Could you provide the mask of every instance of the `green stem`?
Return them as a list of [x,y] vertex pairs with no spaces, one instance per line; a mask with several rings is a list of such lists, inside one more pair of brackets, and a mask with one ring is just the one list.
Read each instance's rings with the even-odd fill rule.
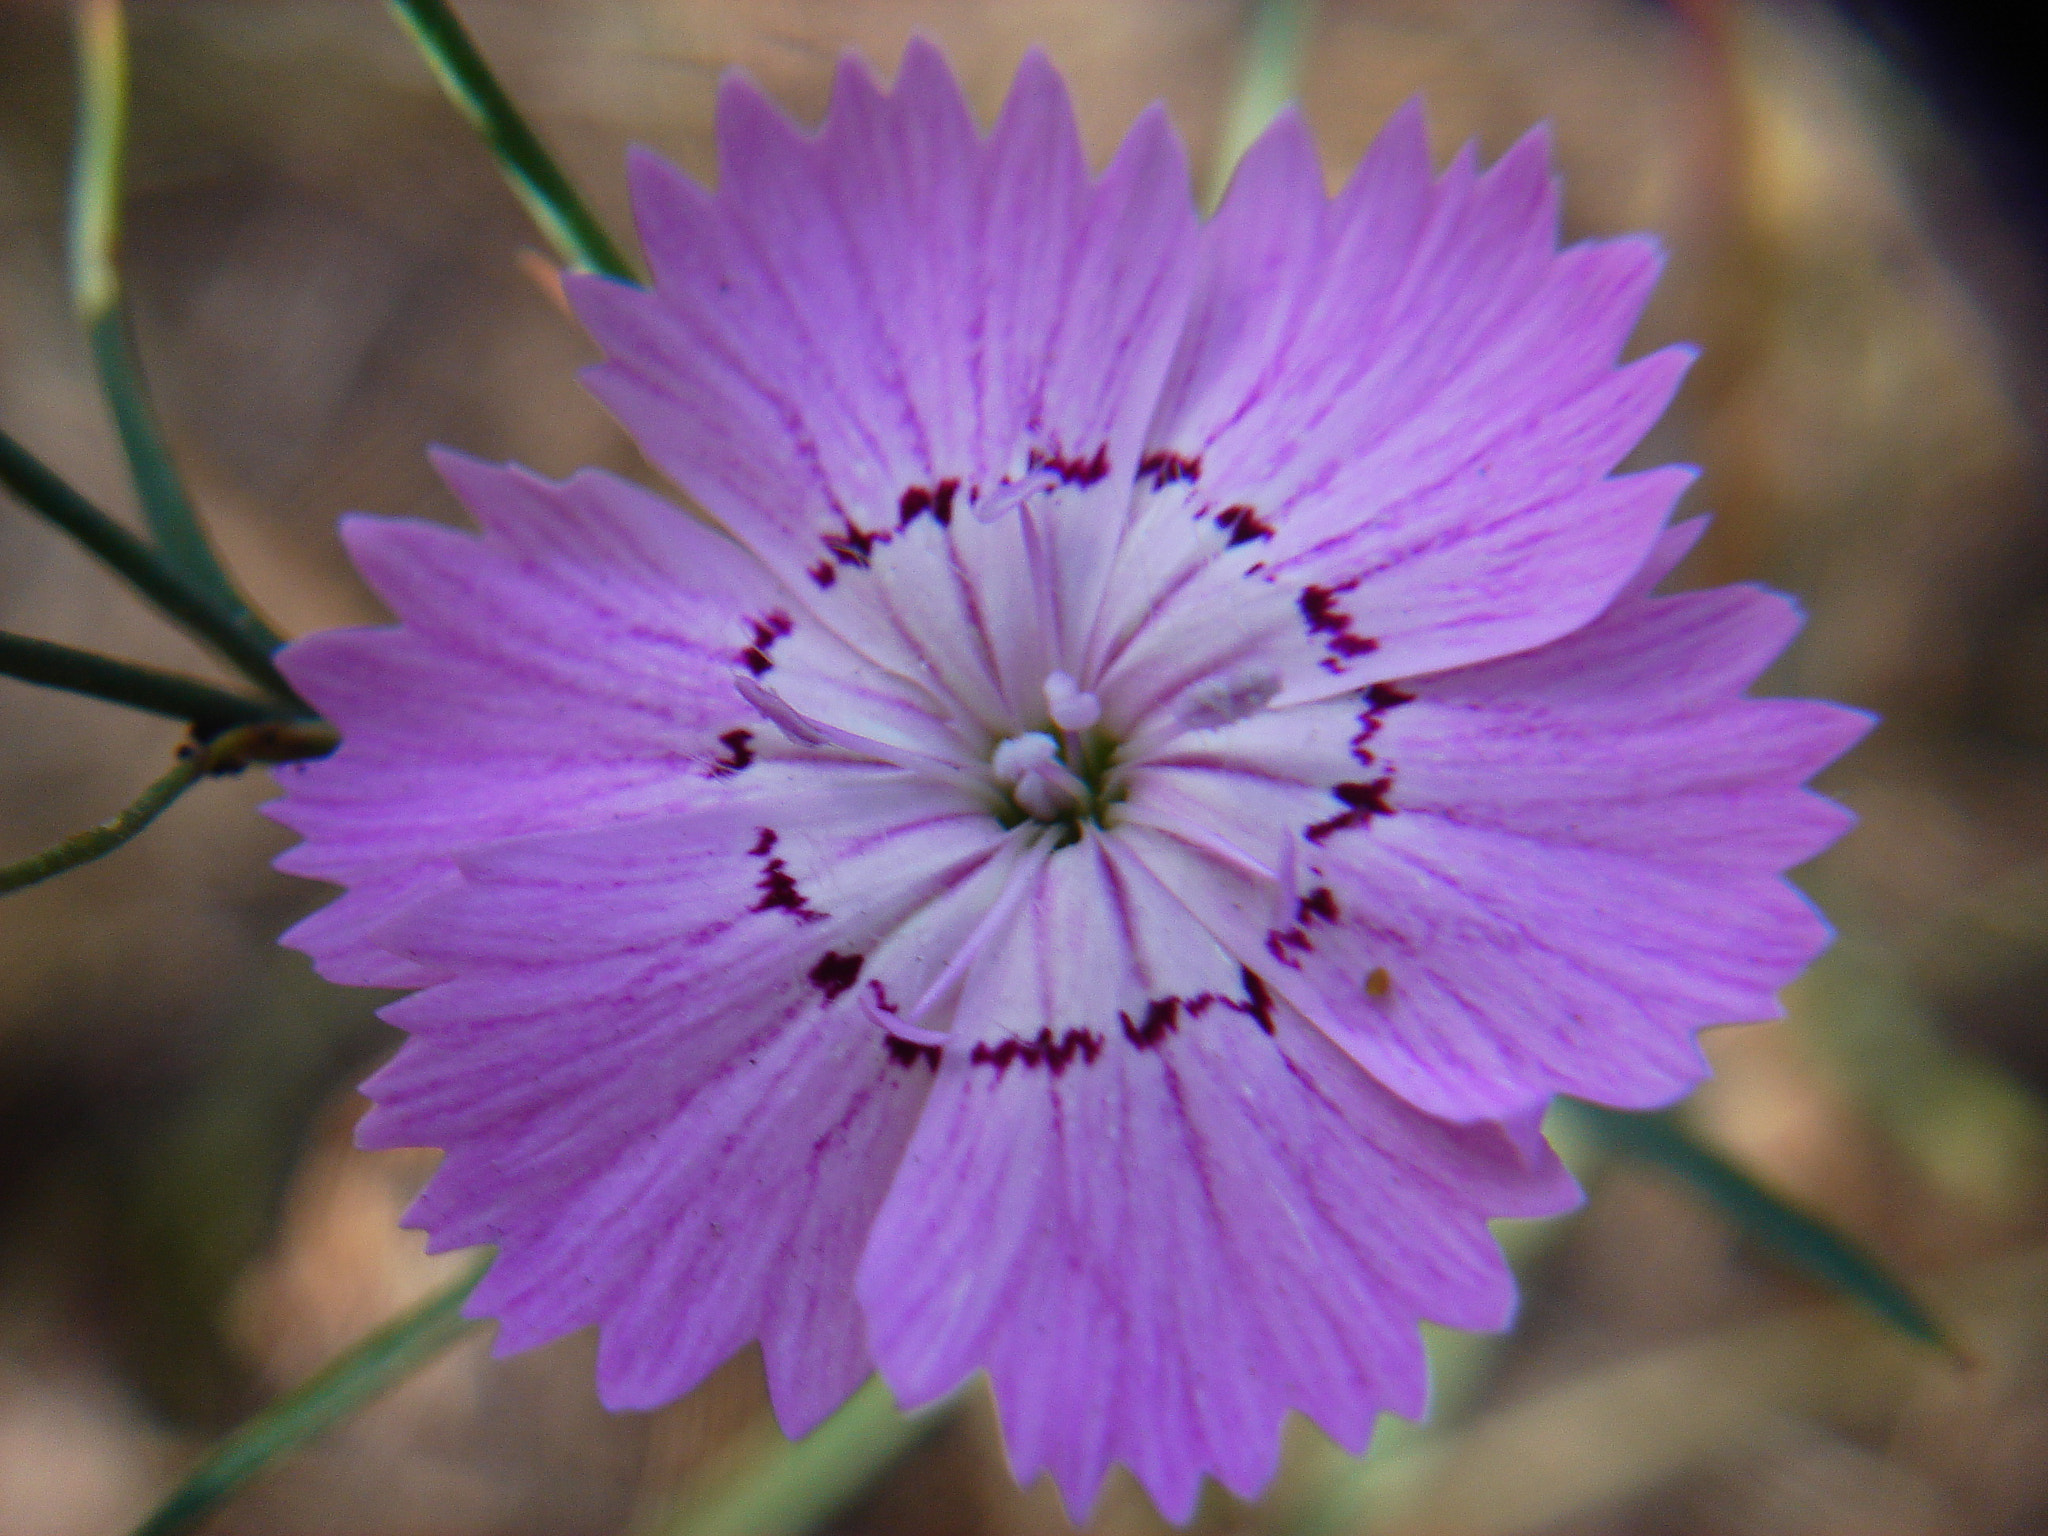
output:
[[103,857],[133,839],[201,777],[236,772],[254,762],[283,762],[323,756],[335,749],[340,739],[332,727],[321,721],[271,720],[238,726],[206,742],[189,741],[182,746],[171,769],[147,787],[137,799],[110,819],[71,836],[51,849],[0,868],[0,896],[24,889]]
[[136,1530],[133,1536],[168,1536],[192,1530],[214,1513],[218,1506],[273,1462],[412,1375],[476,1325],[459,1310],[485,1272],[481,1265],[462,1280],[422,1302],[334,1359],[310,1380],[228,1436]]
[[76,13],[79,89],[77,144],[73,168],[70,229],[70,281],[74,306],[86,332],[151,535],[168,562],[184,573],[253,644],[269,652],[281,643],[236,591],[205,536],[149,402],[123,301],[118,258],[129,86],[127,31],[121,0],[80,0]]
[[639,282],[638,275],[538,139],[487,66],[446,0],[390,0],[394,13],[416,43],[448,95],[489,144],[512,188],[565,264],[627,282]]
[[1226,114],[1219,145],[1208,174],[1204,202],[1211,209],[1219,203],[1239,160],[1291,98],[1296,97],[1313,22],[1314,0],[1255,0],[1246,43]]
[[1854,1298],[1900,1330],[1921,1341],[1955,1352],[1936,1320],[1875,1257],[1823,1219],[1802,1210],[1759,1183],[1717,1151],[1696,1139],[1673,1112],[1625,1112],[1575,1100],[1558,1100],[1615,1151],[1661,1167],[1689,1183],[1745,1232],[1822,1282]]
[[251,636],[184,573],[170,566],[163,556],[98,509],[6,433],[0,431],[0,484],[91,552],[161,610],[202,639],[252,681],[286,703],[303,709],[303,703],[271,661],[272,646]]
[[958,1393],[911,1415],[902,1412],[879,1377],[874,1377],[805,1440],[778,1443],[724,1487],[680,1507],[656,1527],[659,1536],[803,1536],[831,1525],[894,1463],[948,1421],[960,1405]]
[[232,726],[279,718],[277,703],[241,696],[186,676],[31,637],[0,631],[0,674],[38,685],[73,692],[192,723],[201,736],[209,737]]

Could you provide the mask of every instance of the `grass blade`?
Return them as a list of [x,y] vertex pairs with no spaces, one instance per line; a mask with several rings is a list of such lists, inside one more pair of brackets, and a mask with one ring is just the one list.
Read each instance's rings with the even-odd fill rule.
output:
[[958,1405],[957,1395],[912,1414],[903,1414],[879,1377],[872,1377],[826,1422],[801,1441],[780,1443],[708,1498],[691,1502],[658,1528],[661,1536],[802,1536],[827,1525],[850,1506],[903,1455],[943,1425]]
[[127,31],[122,0],[80,0],[75,16],[79,74],[78,128],[71,189],[70,280],[73,302],[87,336],[151,536],[164,558],[200,589],[253,646],[270,652],[282,643],[236,591],[206,537],[168,449],[144,385],[123,300],[118,261],[129,86]]
[[1564,1102],[1614,1151],[1657,1165],[1685,1180],[1745,1232],[1800,1269],[1859,1302],[1908,1335],[1953,1352],[1953,1347],[1933,1318],[1873,1255],[1823,1220],[1785,1200],[1693,1136],[1672,1112],[1628,1113],[1569,1099]]
[[186,676],[31,637],[0,631],[0,673],[26,682],[85,695],[191,723],[201,736],[211,736],[232,726],[280,718],[283,709],[277,703],[238,695]]
[[193,1529],[215,1512],[220,1504],[275,1461],[413,1374],[477,1324],[459,1313],[462,1305],[483,1275],[481,1265],[462,1280],[422,1302],[336,1358],[302,1386],[228,1436],[136,1530],[133,1536],[173,1536]]
[[1227,109],[1218,148],[1206,178],[1204,206],[1213,209],[1220,201],[1240,158],[1297,92],[1314,18],[1313,0],[1257,0],[1253,6],[1244,51]]
[[170,565],[161,554],[97,508],[16,441],[0,431],[0,484],[100,559],[156,607],[197,636],[268,693],[300,710],[306,708],[271,660],[273,645],[249,633],[183,572]]
[[419,48],[446,92],[486,141],[512,187],[543,234],[565,264],[627,282],[640,281],[629,262],[539,140],[483,60],[447,0],[390,0],[393,11]]

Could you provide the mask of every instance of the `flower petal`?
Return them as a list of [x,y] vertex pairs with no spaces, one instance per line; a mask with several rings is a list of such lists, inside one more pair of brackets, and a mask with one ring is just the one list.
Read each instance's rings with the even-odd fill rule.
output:
[[1203,1471],[1250,1495],[1272,1475],[1284,1413],[1300,1408],[1351,1449],[1362,1449],[1379,1409],[1419,1413],[1425,1392],[1418,1318],[1497,1328],[1512,1310],[1512,1284],[1484,1223],[1489,1215],[1556,1212],[1575,1197],[1554,1159],[1496,1127],[1453,1127],[1425,1118],[1387,1094],[1285,1008],[1269,1008],[1257,981],[1191,925],[1184,909],[1100,838],[1055,853],[1005,939],[977,964],[923,1116],[880,1216],[858,1282],[882,1374],[907,1403],[926,1401],[987,1367],[1019,1477],[1049,1469],[1074,1513],[1086,1512],[1111,1461],[1125,1461],[1171,1520],[1191,1514]]
[[357,566],[403,621],[401,627],[329,631],[287,647],[279,661],[296,686],[343,731],[344,745],[330,759],[276,769],[286,795],[267,810],[307,838],[279,867],[354,887],[347,897],[287,935],[335,979],[368,984],[418,984],[423,972],[378,958],[363,936],[452,869],[455,852],[478,842],[680,810],[721,796],[725,782],[782,745],[732,687],[733,672],[781,669],[778,677],[807,708],[850,706],[909,745],[951,744],[952,733],[908,691],[861,664],[819,628],[792,617],[775,581],[742,550],[647,491],[594,470],[557,485],[521,470],[440,453],[436,464],[484,528],[480,537],[425,523],[352,516],[342,529]]
[[1044,581],[1057,588],[1071,642],[1090,619],[1193,279],[1197,232],[1182,151],[1161,113],[1142,117],[1103,179],[1091,188],[1063,85],[1041,54],[1028,55],[994,133],[978,142],[944,63],[928,44],[912,43],[894,93],[882,96],[857,63],[842,67],[831,113],[815,139],[803,136],[743,79],[729,78],[720,97],[721,190],[709,195],[648,156],[635,163],[635,202],[658,276],[652,293],[592,278],[571,283],[578,310],[610,359],[590,380],[651,457],[863,652],[912,676],[932,675],[987,722],[1014,730],[1021,668],[1033,689],[1058,656],[997,654],[1032,633],[1035,608],[1015,606],[1021,558],[1015,516],[991,533],[959,513],[1036,469],[1061,483]]
[[[408,1219],[430,1230],[435,1248],[494,1242],[502,1252],[473,1307],[501,1319],[500,1350],[520,1349],[593,1321],[601,1324],[600,1389],[612,1407],[648,1407],[678,1395],[750,1339],[761,1338],[776,1408],[793,1434],[815,1425],[870,1369],[850,1285],[852,1268],[931,1076],[925,1052],[904,1049],[840,1002],[876,939],[911,912],[943,899],[985,863],[1003,840],[980,811],[937,816],[901,774],[811,769],[811,790],[673,819],[517,840],[464,856],[462,884],[403,914],[380,941],[443,979],[386,1011],[413,1038],[365,1087],[376,1104],[359,1131],[365,1145],[439,1145],[449,1154]],[[957,937],[957,926],[925,930],[940,945]],[[780,816],[787,834],[756,821]]]
[[1262,574],[1303,594],[1306,634],[1323,654],[1323,675],[1292,684],[1289,697],[1303,698],[1529,649],[1597,616],[1643,559],[1689,474],[1673,470],[1604,481],[1668,402],[1690,354],[1673,348],[1617,370],[1614,363],[1661,263],[1642,239],[1555,250],[1556,198],[1540,130],[1479,177],[1466,153],[1432,184],[1420,108],[1410,105],[1389,124],[1342,195],[1326,207],[1299,124],[1283,119],[1246,160],[1205,237],[1203,284],[1147,447],[1188,471],[1157,486],[1163,515],[1261,534]]
[[[1775,993],[1826,943],[1826,925],[1778,875],[1840,836],[1848,815],[1801,785],[1867,728],[1865,716],[1823,704],[1738,696],[1796,629],[1796,612],[1779,596],[1740,586],[1651,599],[1638,581],[1598,622],[1537,652],[1377,690],[1348,716],[1334,703],[1281,711],[1171,748],[1134,777],[1128,837],[1152,870],[1187,898],[1206,924],[1387,1085],[1430,1114],[1492,1118],[1564,1091],[1631,1108],[1669,1102],[1705,1074],[1691,1035],[1704,1025],[1776,1016]],[[1273,878],[1231,864],[1202,840],[1262,862]],[[1277,824],[1302,835],[1277,857],[1263,840]],[[1691,539],[1688,528],[1667,536],[1667,559]]]

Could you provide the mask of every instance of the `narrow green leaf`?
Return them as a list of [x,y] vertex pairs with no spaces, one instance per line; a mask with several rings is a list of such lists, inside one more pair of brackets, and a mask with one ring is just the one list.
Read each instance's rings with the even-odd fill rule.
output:
[[1297,92],[1314,18],[1314,0],[1254,0],[1241,62],[1226,111],[1221,138],[1204,187],[1204,205],[1212,209],[1219,203],[1237,164],[1247,150]]
[[477,1324],[459,1311],[488,1266],[479,1266],[461,1281],[431,1297],[358,1343],[281,1401],[262,1411],[226,1438],[136,1530],[133,1536],[170,1536],[193,1529],[217,1510],[218,1506],[269,1465],[415,1373]]
[[389,0],[397,18],[416,43],[447,94],[487,142],[508,181],[543,234],[565,264],[627,282],[640,281],[628,261],[539,140],[488,67],[446,0]]
[[78,124],[71,191],[70,276],[73,302],[88,339],[151,535],[165,559],[207,595],[253,646],[273,652],[281,642],[235,589],[207,539],[166,444],[143,381],[123,300],[118,262],[129,83],[129,57],[123,0],[80,0],[75,13],[79,79]]
[[154,549],[105,514],[8,435],[0,431],[0,484],[102,561],[156,607],[197,636],[268,693],[300,710],[306,707],[270,659],[275,644],[250,634],[207,593]]
[[1907,1334],[1938,1347],[1954,1349],[1934,1319],[1873,1255],[1818,1217],[1788,1202],[1693,1136],[1672,1112],[1631,1113],[1571,1100],[1564,1101],[1612,1150],[1653,1164],[1679,1176],[1723,1211],[1739,1228],[1809,1274],[1858,1301]]
[[245,697],[186,676],[31,637],[0,631],[0,675],[93,697],[191,723],[202,736],[210,736],[231,726],[280,718],[283,708],[276,702]]
[[900,1411],[880,1377],[873,1377],[822,1425],[801,1441],[780,1443],[708,1497],[691,1501],[657,1528],[661,1536],[800,1536],[821,1529],[845,1511],[907,1452],[942,1426],[957,1408],[957,1395],[909,1415]]

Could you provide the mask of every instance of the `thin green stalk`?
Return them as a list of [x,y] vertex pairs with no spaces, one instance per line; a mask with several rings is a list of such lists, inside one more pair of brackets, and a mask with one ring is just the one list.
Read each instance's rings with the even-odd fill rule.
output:
[[0,631],[0,673],[26,682],[82,694],[191,723],[206,738],[233,726],[279,718],[278,703],[238,695],[186,676],[31,637]]
[[1204,205],[1213,209],[1219,202],[1242,155],[1297,93],[1314,17],[1314,0],[1254,0],[1248,35],[1227,110],[1217,153],[1210,166],[1205,191]]
[[171,1536],[197,1528],[227,1499],[271,1464],[413,1374],[477,1324],[459,1310],[484,1273],[481,1265],[462,1280],[422,1302],[337,1357],[306,1383],[229,1435],[135,1531],[133,1536]]
[[538,139],[487,66],[446,0],[390,0],[394,13],[417,44],[447,94],[487,142],[511,186],[564,264],[628,282],[640,281],[633,268]]
[[151,536],[167,560],[210,597],[252,644],[271,651],[281,643],[235,589],[209,543],[171,457],[144,385],[122,294],[118,258],[129,86],[127,31],[121,0],[80,0],[75,13],[79,76],[78,129],[72,181],[70,232],[70,281],[74,306],[87,335]]
[[133,839],[205,773],[204,759],[200,752],[186,751],[169,771],[149,785],[137,799],[111,818],[65,839],[53,848],[0,868],[0,896],[23,889],[97,860]]
[[267,692],[298,708],[304,705],[270,659],[273,646],[251,636],[205,592],[155,550],[106,515],[4,432],[0,432],[0,484],[83,546],[131,584],[142,596],[196,635]]
[[1631,1113],[1573,1100],[1558,1101],[1617,1152],[1660,1166],[1688,1182],[1746,1233],[1825,1284],[1857,1300],[1898,1329],[1919,1340],[1955,1352],[1937,1322],[1879,1260],[1827,1222],[1790,1203],[1697,1139],[1672,1112]]
[[800,1536],[824,1528],[858,1499],[889,1467],[948,1420],[959,1404],[958,1394],[910,1415],[902,1412],[879,1377],[873,1377],[832,1416],[802,1441],[780,1443],[710,1496],[683,1504],[658,1529],[660,1536]]
[[108,855],[138,835],[201,777],[237,772],[252,763],[293,761],[326,755],[338,745],[338,733],[323,721],[262,721],[234,728],[207,742],[188,741],[180,749],[173,766],[116,816],[65,839],[53,848],[0,868],[0,896],[26,888]]

